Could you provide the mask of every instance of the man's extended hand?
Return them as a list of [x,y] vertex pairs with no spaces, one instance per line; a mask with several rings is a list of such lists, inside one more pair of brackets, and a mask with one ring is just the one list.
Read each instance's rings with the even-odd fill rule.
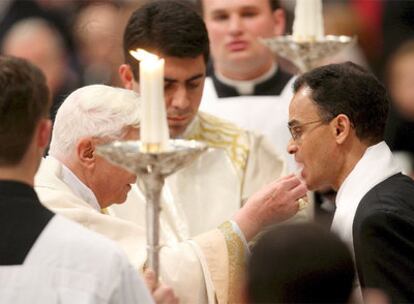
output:
[[251,196],[243,207],[236,214],[234,219],[242,231],[247,241],[249,241],[266,226],[288,219],[297,213],[299,206],[297,200],[306,195],[307,189],[306,184],[293,174],[281,178],[267,185]]
[[160,283],[156,284],[156,277],[154,272],[150,269],[146,269],[144,272],[144,279],[149,290],[156,304],[177,304],[180,302],[179,301],[171,287],[169,287],[164,284]]

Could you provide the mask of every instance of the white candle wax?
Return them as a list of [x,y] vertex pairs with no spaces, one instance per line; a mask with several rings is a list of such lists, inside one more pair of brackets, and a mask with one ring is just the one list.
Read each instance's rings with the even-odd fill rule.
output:
[[139,50],[135,51],[131,51],[130,54],[140,61],[140,79],[139,84],[142,106],[142,112],[140,126],[140,139],[143,144],[144,149],[149,152],[159,152],[166,149],[167,147],[169,136],[164,97],[164,59],[160,59],[156,56],[143,50]]
[[322,9],[322,0],[296,0],[295,15],[293,26],[293,39],[299,42],[310,41],[315,41],[323,38],[324,34],[323,20]]

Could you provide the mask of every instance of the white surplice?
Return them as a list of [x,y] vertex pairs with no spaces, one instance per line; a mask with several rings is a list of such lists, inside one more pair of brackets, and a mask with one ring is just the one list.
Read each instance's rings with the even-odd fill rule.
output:
[[0,303],[24,304],[29,303],[86,303],[90,304],[147,303],[153,303],[151,296],[144,283],[126,257],[114,243],[99,235],[89,231],[79,225],[69,221],[59,215],[55,215],[44,229],[29,252],[22,265],[0,266]]

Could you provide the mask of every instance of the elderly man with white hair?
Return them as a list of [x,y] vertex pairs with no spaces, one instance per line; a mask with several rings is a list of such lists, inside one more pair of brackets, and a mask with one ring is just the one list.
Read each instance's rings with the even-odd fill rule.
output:
[[[118,242],[137,268],[142,271],[146,260],[145,237],[144,228],[130,222],[102,213],[101,209],[111,205],[124,202],[132,184],[136,181],[136,176],[111,164],[96,154],[96,145],[118,139],[136,139],[138,135],[139,119],[140,114],[139,97],[132,91],[100,85],[83,87],[74,92],[66,99],[57,113],[48,157],[43,160],[35,182],[36,190],[42,202],[51,209],[80,223],[85,226]],[[161,251],[161,277],[164,282],[172,287],[182,303],[204,303],[227,302],[240,288],[240,274],[248,248],[245,244],[257,235],[266,226],[293,216],[299,208],[297,200],[306,194],[306,188],[300,180],[291,175],[269,184],[249,199],[243,208],[238,211],[231,220],[224,223],[220,227],[196,236],[189,240],[164,246]]]

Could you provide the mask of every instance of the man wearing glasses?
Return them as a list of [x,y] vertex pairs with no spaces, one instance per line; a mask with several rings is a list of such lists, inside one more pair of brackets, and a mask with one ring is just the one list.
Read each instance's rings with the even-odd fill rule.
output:
[[414,265],[411,260],[414,253],[414,242],[412,236],[414,229],[414,181],[408,177],[403,175],[394,163],[390,149],[383,140],[383,136],[388,109],[388,101],[384,86],[372,75],[353,63],[348,63],[328,65],[313,70],[299,77],[294,84],[294,95],[289,110],[289,126],[292,136],[288,146],[288,152],[294,155],[297,162],[302,166],[301,175],[310,190],[315,190],[328,186],[338,191],[336,202],[336,209],[331,229],[339,235],[353,251],[361,287],[377,288],[386,292],[392,302],[414,302],[414,284],[412,278],[414,274]]

